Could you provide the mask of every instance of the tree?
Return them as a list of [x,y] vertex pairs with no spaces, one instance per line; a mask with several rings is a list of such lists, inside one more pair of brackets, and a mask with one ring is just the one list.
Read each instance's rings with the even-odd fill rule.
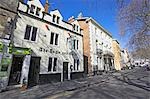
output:
[[[118,20],[120,32],[120,34],[124,36],[124,35],[128,35],[129,36],[129,40],[128,45],[129,43],[129,48],[131,48],[134,53],[137,52],[137,55],[141,58],[146,58],[150,59],[150,26],[150,0],[117,0],[118,2],[118,14],[117,18]],[[139,53],[140,51],[140,55]]]

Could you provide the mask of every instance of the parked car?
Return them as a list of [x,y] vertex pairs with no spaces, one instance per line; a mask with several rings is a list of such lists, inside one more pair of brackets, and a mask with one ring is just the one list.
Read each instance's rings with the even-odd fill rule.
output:
[[143,67],[146,66],[150,66],[150,63],[149,62],[145,62],[139,66]]

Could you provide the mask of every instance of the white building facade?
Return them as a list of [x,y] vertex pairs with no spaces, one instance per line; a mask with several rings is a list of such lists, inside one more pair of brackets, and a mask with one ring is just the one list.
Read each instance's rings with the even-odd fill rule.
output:
[[[90,63],[92,67],[92,70],[90,71],[109,71],[113,69],[114,69],[114,58],[113,60],[114,55],[112,49],[112,35],[107,31],[98,23],[92,18],[90,17],[79,17],[81,18],[77,18],[77,19],[80,24],[82,28],[83,26],[83,32],[84,30],[84,24],[81,22],[84,21],[86,25],[87,23],[88,25],[88,31],[84,32],[85,33],[84,35],[88,33],[89,35],[89,45],[90,53],[89,51],[90,55],[87,57],[90,57],[90,62],[92,63]],[[86,45],[86,42],[83,43]],[[85,48],[87,47],[85,46],[84,46]],[[86,39],[85,37],[84,39]]]
[[[18,8],[18,16],[17,25],[13,35],[13,42],[14,40],[13,46],[19,49],[16,49],[15,54],[13,51],[13,59],[11,68],[10,77],[9,83],[11,84],[14,82],[17,84],[21,83],[28,83],[29,87],[35,85],[39,83],[51,82],[68,80],[77,78],[82,76],[83,70],[84,72],[83,63],[83,37],[81,29],[78,30],[80,31],[75,31],[72,24],[63,21],[63,18],[61,14],[58,10],[50,11],[50,13],[46,12],[45,13],[45,9],[39,0],[31,0],[33,1],[28,1],[27,4],[23,3],[20,2]],[[17,81],[14,81],[13,77],[13,76],[21,74],[19,78],[21,80]],[[17,63],[15,62],[18,61]]]

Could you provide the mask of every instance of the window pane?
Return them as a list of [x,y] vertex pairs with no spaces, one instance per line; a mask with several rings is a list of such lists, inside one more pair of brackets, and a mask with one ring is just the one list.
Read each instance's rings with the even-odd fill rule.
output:
[[31,4],[30,13],[34,14],[34,11],[35,7],[36,6],[32,5]]
[[53,22],[55,22],[56,15],[53,15]]
[[52,65],[52,58],[49,58],[48,70],[49,71],[51,71]]
[[77,68],[75,67],[76,65],[76,60],[74,58],[74,70]]
[[78,48],[78,44],[79,40],[77,40],[77,50]]
[[60,17],[57,17],[57,24],[59,24]]
[[39,17],[40,11],[41,9],[37,7],[36,11],[36,15],[38,15]]
[[58,34],[56,34],[55,39],[55,45],[58,45]]
[[51,44],[53,44],[54,37],[54,33],[51,33],[50,45]]
[[73,40],[73,49],[75,49],[75,41],[77,40]]
[[29,40],[30,36],[31,27],[32,26],[28,25],[26,27],[25,36],[24,34],[24,39],[25,39]]
[[32,34],[31,41],[35,41],[36,39],[37,29],[38,28],[34,27],[33,28]]
[[79,70],[79,58],[77,61],[77,70]]
[[57,58],[54,58],[54,64],[53,71],[56,71],[57,63]]

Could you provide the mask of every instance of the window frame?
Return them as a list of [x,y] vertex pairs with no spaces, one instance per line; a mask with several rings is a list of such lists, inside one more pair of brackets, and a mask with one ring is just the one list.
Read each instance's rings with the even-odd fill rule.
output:
[[58,45],[58,40],[59,34],[55,34],[55,45]]
[[[53,58],[51,57],[49,57],[49,59],[48,63],[49,61],[48,66],[48,72],[51,72],[52,71],[53,63]],[[51,67],[50,64],[50,59],[51,61]]]
[[35,12],[35,10],[36,6],[32,4],[31,3],[30,12],[32,14],[36,13]]
[[[32,42],[36,42],[37,40],[38,32],[38,28],[34,26],[28,25],[27,23],[24,36],[24,40],[31,41]],[[30,26],[29,37],[27,38],[25,38],[25,36],[27,32],[26,33],[27,29],[27,26]],[[33,39],[33,35],[34,31],[32,30],[36,29],[35,36],[35,40],[31,40]]]
[[36,13],[34,13],[38,16],[40,16],[40,14],[41,8],[37,7],[36,8]]
[[57,15],[53,14],[52,21],[53,22],[55,23],[56,21],[56,16]]
[[[55,33],[53,32],[51,32],[50,39],[50,44],[53,45],[54,43],[54,39]],[[53,38],[52,36],[53,33]]]

